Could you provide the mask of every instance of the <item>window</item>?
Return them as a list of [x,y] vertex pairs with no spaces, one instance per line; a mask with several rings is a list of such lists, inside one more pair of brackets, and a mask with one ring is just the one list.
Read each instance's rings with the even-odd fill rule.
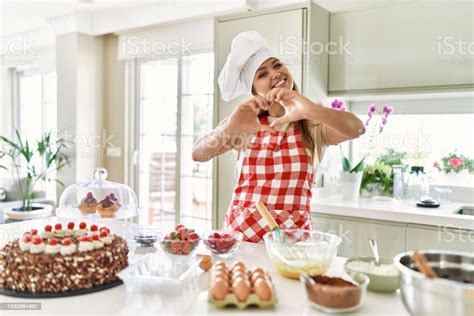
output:
[[[22,136],[26,138],[31,145],[35,146],[36,140],[40,139],[43,133],[51,131],[56,131],[57,127],[57,82],[55,71],[42,74],[37,74],[25,75],[20,72],[19,81],[19,107],[17,111],[18,115],[18,128]],[[56,200],[56,183],[42,183],[37,189],[45,191],[48,198]]]
[[[438,173],[433,167],[434,162],[439,161],[443,157],[454,151],[470,158],[474,158],[474,141],[471,139],[474,134],[474,114],[395,114],[390,117],[387,126],[382,134],[376,138],[375,147],[373,151],[373,156],[377,156],[383,153],[387,149],[392,148],[398,151],[404,151],[408,153],[408,163],[411,165],[420,165],[424,166],[426,171],[432,176],[434,181],[440,180]],[[354,142],[357,151],[364,151],[371,146],[366,137]],[[363,116],[359,116],[363,120],[367,118]]]
[[210,229],[212,213],[212,162],[204,163],[193,162],[191,153],[193,143],[202,132],[213,127],[213,53],[200,54],[163,60],[143,61],[139,63],[139,116],[138,131],[139,135],[138,146],[139,159],[138,166],[138,195],[142,207],[148,209],[148,223],[155,223],[167,228],[174,227],[177,222],[200,229]]

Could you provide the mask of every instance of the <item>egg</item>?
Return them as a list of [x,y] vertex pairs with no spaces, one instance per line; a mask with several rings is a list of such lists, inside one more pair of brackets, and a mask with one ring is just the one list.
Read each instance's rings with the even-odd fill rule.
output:
[[271,288],[269,283],[263,279],[257,279],[255,284],[254,285],[254,289],[255,293],[259,298],[260,300],[265,301],[270,299],[272,295],[272,293]]
[[228,282],[230,281],[230,276],[224,272],[222,271],[218,271],[217,273],[213,273],[212,275],[212,279],[214,280],[219,278],[224,280]]
[[241,261],[234,261],[233,265],[232,270],[238,267],[239,267],[245,270],[246,268],[243,262]]
[[237,278],[233,281],[232,285],[232,289],[234,293],[238,300],[242,302],[246,301],[250,293],[250,286],[246,280],[242,278]]
[[211,288],[211,293],[214,299],[218,300],[222,300],[225,298],[229,291],[229,287],[228,283],[224,280],[220,278],[216,278],[213,283],[212,287]]
[[212,267],[212,260],[211,256],[205,255],[200,255],[200,261],[199,266],[202,270],[207,271],[211,269]]
[[266,281],[269,279],[267,278],[266,274],[257,272],[251,275],[251,280],[252,284],[255,284],[257,280],[262,279]]
[[248,280],[248,276],[245,272],[241,270],[238,270],[232,274],[232,279],[231,277],[232,281],[233,281],[238,278],[241,278],[245,280]]
[[220,272],[227,274],[229,274],[229,270],[222,266],[214,266],[214,271],[215,273]]
[[265,272],[262,268],[258,267],[255,267],[255,268],[251,270],[251,273],[252,275],[257,273],[261,274],[265,274]]
[[228,271],[228,268],[224,261],[219,260],[219,262],[218,260],[215,264],[216,267],[222,266],[225,267]]

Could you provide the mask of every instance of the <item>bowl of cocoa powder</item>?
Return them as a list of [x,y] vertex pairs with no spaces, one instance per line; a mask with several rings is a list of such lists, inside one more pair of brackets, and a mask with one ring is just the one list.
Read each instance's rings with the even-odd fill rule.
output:
[[351,273],[347,276],[341,277],[321,275],[311,277],[303,273],[300,278],[304,285],[307,293],[307,296],[312,306],[322,311],[332,313],[339,313],[353,311],[360,307],[364,300],[366,294],[367,286],[369,282],[369,278],[361,273]]

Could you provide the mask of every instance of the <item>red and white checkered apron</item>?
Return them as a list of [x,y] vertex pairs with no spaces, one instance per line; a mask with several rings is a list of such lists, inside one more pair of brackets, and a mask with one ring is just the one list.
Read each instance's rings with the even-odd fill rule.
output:
[[[251,141],[243,159],[242,168],[238,182],[234,190],[233,199],[225,217],[225,225],[233,230],[242,232],[244,236],[244,241],[261,242],[264,234],[269,231],[268,225],[255,206],[255,202],[262,201],[267,207],[280,228],[292,228],[314,229],[310,213],[311,191],[314,174],[312,162],[305,150],[299,130],[295,127],[288,131],[258,131]],[[268,117],[264,116],[259,120],[263,124],[268,124]]]

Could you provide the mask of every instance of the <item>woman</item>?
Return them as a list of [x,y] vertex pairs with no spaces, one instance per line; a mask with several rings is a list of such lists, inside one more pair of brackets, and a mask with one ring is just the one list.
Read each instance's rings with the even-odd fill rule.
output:
[[255,203],[262,200],[281,228],[293,228],[314,229],[310,213],[311,189],[317,165],[322,158],[325,147],[356,138],[364,132],[364,124],[353,114],[327,108],[313,102],[298,92],[291,75],[285,65],[269,51],[263,38],[258,32],[242,32],[233,39],[231,51],[219,77],[219,84],[223,101],[229,101],[246,93],[252,93],[253,97],[239,106],[213,130],[198,139],[193,146],[193,160],[198,161],[206,161],[233,149],[239,152],[240,175],[234,190],[232,202],[227,212],[225,222],[227,227],[243,233],[245,241],[260,242],[268,227],[256,208]]

